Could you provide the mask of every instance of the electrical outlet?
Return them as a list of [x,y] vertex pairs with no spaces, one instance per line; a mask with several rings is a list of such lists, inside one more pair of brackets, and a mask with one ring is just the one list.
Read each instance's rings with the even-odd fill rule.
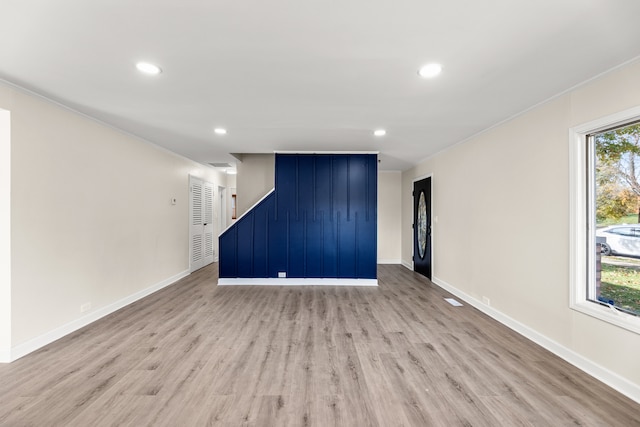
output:
[[287,276],[286,272],[278,272],[278,278],[286,278]]
[[80,312],[83,313],[91,309],[91,302],[89,302],[82,304],[80,307]]
[[490,299],[488,297],[484,296],[482,297],[482,301],[485,305],[490,306]]

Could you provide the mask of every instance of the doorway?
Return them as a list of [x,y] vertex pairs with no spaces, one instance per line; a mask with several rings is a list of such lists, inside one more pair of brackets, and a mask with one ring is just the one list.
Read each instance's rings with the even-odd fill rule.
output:
[[413,257],[414,271],[426,277],[431,280],[432,276],[432,250],[431,227],[431,210],[432,206],[431,195],[431,177],[414,181],[413,194],[414,215],[413,218],[413,239],[414,243],[413,252]]

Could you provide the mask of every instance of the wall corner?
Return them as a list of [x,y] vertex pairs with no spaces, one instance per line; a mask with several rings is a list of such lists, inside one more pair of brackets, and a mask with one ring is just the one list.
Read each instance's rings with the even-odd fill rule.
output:
[[11,144],[10,111],[0,109],[0,358],[0,363],[6,363],[10,361],[11,336]]

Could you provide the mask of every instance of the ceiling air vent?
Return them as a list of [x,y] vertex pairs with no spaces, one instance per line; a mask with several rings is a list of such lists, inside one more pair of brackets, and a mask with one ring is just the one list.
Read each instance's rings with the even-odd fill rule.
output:
[[218,168],[231,168],[232,166],[228,163],[208,163],[212,166]]

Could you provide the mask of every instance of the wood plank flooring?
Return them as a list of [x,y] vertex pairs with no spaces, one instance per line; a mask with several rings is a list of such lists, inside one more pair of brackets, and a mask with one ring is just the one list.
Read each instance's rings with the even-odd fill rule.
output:
[[378,266],[379,288],[315,287],[217,287],[217,264],[213,264],[154,294],[13,363],[0,366],[0,426],[412,426],[640,426],[640,406],[471,307],[452,307],[443,300],[449,294],[402,266]]

